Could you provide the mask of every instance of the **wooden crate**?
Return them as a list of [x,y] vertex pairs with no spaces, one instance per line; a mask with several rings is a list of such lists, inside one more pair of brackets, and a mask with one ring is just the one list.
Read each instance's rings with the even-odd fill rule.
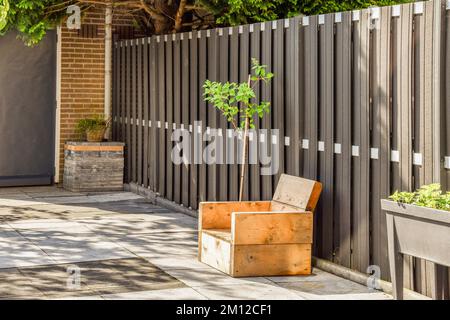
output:
[[200,204],[199,211],[199,257],[200,261],[234,277],[259,276],[305,275],[311,274],[311,256],[313,233],[313,213],[319,198],[322,188],[321,183],[297,177],[282,175],[272,201],[244,202],[205,202]]

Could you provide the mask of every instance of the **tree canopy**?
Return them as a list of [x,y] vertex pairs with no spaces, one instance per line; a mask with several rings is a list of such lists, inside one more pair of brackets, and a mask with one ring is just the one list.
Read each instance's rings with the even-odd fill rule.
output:
[[54,28],[66,15],[67,6],[78,5],[84,12],[94,6],[112,5],[114,10],[120,10],[132,16],[137,25],[148,35],[169,33],[197,29],[203,29],[218,26],[231,26],[248,23],[260,22],[289,17],[301,14],[310,15],[364,8],[371,6],[380,6],[408,2],[412,0],[129,0],[125,1],[111,0],[0,0],[0,34],[16,29],[27,44],[33,45],[39,42],[48,30]]

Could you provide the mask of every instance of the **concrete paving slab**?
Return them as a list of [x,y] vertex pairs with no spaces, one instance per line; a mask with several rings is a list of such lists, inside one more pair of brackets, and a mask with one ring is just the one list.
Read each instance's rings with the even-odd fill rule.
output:
[[273,285],[274,283],[267,279],[262,277],[254,278],[234,278],[229,276],[214,269],[211,268],[207,269],[202,269],[199,273],[199,270],[193,269],[182,269],[166,270],[169,274],[193,288],[209,286],[235,285],[250,284],[255,284],[253,283],[262,284],[266,284]]
[[55,262],[44,251],[14,231],[10,231],[0,231],[0,269],[13,268],[27,266],[50,264],[54,264]]
[[27,220],[12,222],[7,224],[16,230],[40,230],[44,231],[46,230],[50,231],[61,230],[68,230],[68,231],[81,228],[88,230],[84,225],[75,221],[69,221],[61,219],[38,219],[34,220]]
[[159,267],[164,270],[190,269],[198,270],[199,269],[210,269],[210,267],[198,261],[197,254],[193,255],[180,255],[168,256],[166,255],[161,257],[153,256],[139,255],[153,264]]
[[344,279],[336,280],[324,281],[307,281],[284,283],[279,283],[280,286],[301,294],[306,293],[311,293],[318,296],[340,295],[351,294],[364,294],[378,292],[374,290],[353,282]]
[[195,288],[201,295],[205,296],[209,299],[216,300],[305,300],[301,296],[297,295],[289,290],[280,287],[275,284],[253,283],[242,283],[244,284],[222,285],[216,285],[196,287]]
[[191,288],[177,288],[175,289],[155,290],[151,291],[133,292],[118,294],[107,295],[103,295],[102,298],[109,300],[204,300],[208,299],[195,290]]

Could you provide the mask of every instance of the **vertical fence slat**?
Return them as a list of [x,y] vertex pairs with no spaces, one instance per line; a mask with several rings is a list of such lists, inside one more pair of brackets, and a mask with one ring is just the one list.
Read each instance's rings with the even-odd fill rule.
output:
[[373,46],[371,63],[372,67],[371,95],[373,103],[371,120],[372,136],[371,147],[378,150],[378,158],[372,159],[371,170],[371,206],[372,240],[373,264],[378,265],[381,270],[381,274],[384,279],[389,278],[389,269],[387,247],[386,220],[385,215],[380,206],[380,200],[389,196],[390,192],[390,107],[390,72],[389,68],[390,46],[390,27],[391,13],[390,8],[386,7],[381,9],[381,15],[373,31]]
[[[272,63],[273,56],[272,29],[272,22],[267,22],[260,25],[265,29],[262,32],[261,40],[262,44],[261,63],[267,66],[269,70],[273,70],[273,61]],[[261,100],[271,102],[271,113],[265,117],[261,122],[261,128],[266,129],[268,133],[268,135],[265,139],[268,150],[267,155],[273,154],[272,150],[271,137],[270,129],[272,128],[272,120],[274,111],[273,108],[273,102],[272,95],[273,83],[270,83],[263,86],[262,91]],[[265,175],[261,177],[261,196],[263,200],[268,200],[272,199],[273,194],[272,189],[272,177]]]
[[[217,30],[207,30],[207,36],[209,33],[209,37],[207,37],[208,65],[207,76],[210,81],[218,81],[218,39]],[[208,174],[207,175],[207,197],[208,201],[217,201],[218,193],[218,188],[217,178],[218,176],[217,165],[208,165],[207,170]],[[207,126],[213,130],[217,128],[219,113],[212,105],[208,103],[208,119]],[[209,135],[210,142],[217,138],[212,135],[213,131],[211,131],[211,135]]]
[[[240,45],[239,52],[240,53],[239,60],[239,82],[247,82],[249,73],[251,73],[250,64],[251,57],[250,56],[250,34],[249,26],[243,26],[243,32],[239,36],[240,40],[239,47]],[[243,200],[249,200],[249,170],[252,166],[249,166],[247,161],[245,172],[244,185]],[[238,163],[242,163],[240,155],[242,155],[238,146]],[[239,178],[241,174],[242,164],[239,168]]]
[[289,145],[286,152],[286,173],[297,176],[300,176],[300,136],[305,120],[300,115],[300,92],[301,88],[299,83],[300,73],[300,48],[302,44],[300,40],[300,18],[289,19],[289,25],[286,31],[286,64],[285,68],[286,76],[286,113],[285,117],[286,129],[286,134],[289,138]]
[[158,168],[158,189],[161,196],[166,197],[166,161],[167,163],[166,155],[166,134],[168,133],[165,128],[166,116],[166,76],[165,53],[165,45],[163,37],[157,37],[157,51],[158,73],[158,122],[157,126],[158,136]]
[[157,192],[158,184],[158,165],[157,161],[158,157],[157,131],[158,109],[157,110],[158,98],[157,94],[158,86],[158,80],[157,75],[158,71],[157,56],[157,46],[156,37],[152,37],[150,44],[150,124],[151,122],[150,131],[150,140],[149,138],[150,146],[150,164],[150,181],[149,186],[152,191]]
[[304,136],[305,141],[302,141],[302,148],[304,148],[304,169],[303,171],[306,178],[315,180],[317,178],[318,138],[318,63],[318,20],[317,15],[313,17],[308,17],[308,25],[303,25],[302,29],[304,34],[305,43],[303,51],[304,51],[304,78],[309,80],[304,82],[305,89],[304,90],[305,108],[304,115],[305,119]]
[[138,41],[137,46],[137,120],[138,118],[137,128],[138,132],[137,137],[137,181],[138,185],[142,185],[143,171],[143,149],[144,145],[143,142],[143,109],[142,100],[143,96],[142,91],[142,83],[143,85],[142,76],[143,72],[142,55],[142,50],[143,48],[142,41]]
[[[228,201],[228,166],[226,163],[226,153],[223,151],[225,147],[225,140],[227,136],[226,130],[228,129],[227,119],[223,116],[219,114],[218,130],[221,130],[221,134],[217,137],[218,147],[218,172],[219,176],[218,181],[218,196],[221,201]],[[229,28],[225,28],[220,30],[221,34],[219,37],[219,80],[223,83],[229,81]]]
[[132,53],[132,45],[128,42],[126,42],[127,56],[126,54],[127,59],[127,63],[126,72],[127,70],[126,79],[126,116],[125,120],[126,124],[126,139],[127,151],[126,155],[127,163],[127,177],[126,181],[131,182],[133,178],[132,175],[132,156],[133,149],[131,133],[131,121],[132,115],[131,110],[132,106],[131,95],[132,63],[131,55]]
[[[319,112],[318,103],[318,83],[319,79],[318,74],[318,17],[304,17],[301,30],[304,40],[304,45],[302,49],[303,55],[302,63],[304,67],[302,75],[306,79],[303,83],[304,91],[304,109],[301,113],[305,120],[304,125],[303,140],[300,142],[303,150],[303,176],[306,178],[316,180],[318,172],[317,170],[318,148],[318,116]],[[321,237],[321,231],[318,227],[318,214],[314,215],[314,254],[319,255],[319,240]]]
[[[201,87],[198,82],[198,69],[199,65],[198,56],[198,34],[196,30],[190,34],[191,36],[189,41],[190,67],[189,75],[190,89],[190,104],[189,108],[190,112],[190,121],[192,128],[192,137],[197,136],[198,138],[198,131],[194,123],[199,120],[199,116],[198,112],[199,102],[202,98]],[[199,186],[198,179],[198,171],[199,167],[197,163],[195,163],[195,152],[197,152],[197,158],[201,157],[202,149],[197,147],[194,141],[192,141],[191,148],[190,185],[190,205],[194,210],[198,209],[198,190]]]
[[174,168],[173,163],[171,159],[172,148],[173,144],[171,139],[172,135],[172,129],[174,109],[174,94],[173,79],[174,75],[173,62],[173,44],[172,39],[168,36],[164,36],[165,48],[166,81],[166,122],[164,125],[164,129],[166,132],[166,193],[166,198],[172,201],[174,198],[173,193],[174,187]]
[[[203,96],[204,89],[202,88],[204,83],[207,78],[207,63],[208,65],[207,44],[206,31],[199,31],[199,43],[198,47],[199,53],[199,84],[200,96]],[[203,151],[202,156],[201,164],[199,167],[199,202],[207,201],[207,190],[208,186],[207,181],[208,172],[207,167],[203,158]],[[203,139],[203,137],[208,119],[208,106],[204,99],[200,99],[199,104],[199,117],[202,127],[195,130],[200,130]],[[204,143],[201,143],[201,150],[204,150]]]
[[[278,169],[273,177],[273,186],[277,186],[279,178],[285,171],[285,142],[284,137],[286,136],[285,131],[285,70],[284,66],[285,62],[284,58],[285,40],[285,35],[284,20],[279,20],[273,23],[276,28],[273,32],[274,41],[273,46],[274,46],[273,59],[273,71],[276,76],[273,80],[273,95],[274,93],[273,102],[273,118],[272,129],[279,129],[279,135],[280,141],[272,148],[278,149],[278,155],[279,159],[278,164]],[[274,161],[274,157],[272,157],[272,162]]]
[[146,189],[149,185],[149,161],[149,125],[148,127],[149,119],[149,107],[150,109],[149,100],[149,48],[148,39],[144,39],[143,46],[143,96],[144,122],[143,127],[143,131],[144,136],[143,141],[144,144],[143,149],[143,184]]
[[[261,199],[261,187],[260,178],[261,180],[260,168],[258,158],[258,145],[259,139],[258,134],[258,130],[260,127],[260,121],[257,116],[255,119],[255,126],[256,130],[252,133],[253,139],[250,143],[249,150],[253,150],[254,153],[256,153],[254,161],[250,165],[249,179],[250,183],[250,200],[257,200]],[[261,62],[261,25],[256,23],[253,27],[253,32],[250,33],[250,55],[251,59],[256,59]],[[257,84],[254,88],[257,96],[256,103],[261,103],[261,85]],[[271,117],[268,113],[267,117]]]
[[[237,201],[239,197],[239,167],[237,164],[237,144],[234,138],[231,142],[233,153],[228,155],[228,159],[233,163],[229,167],[229,182],[228,180],[229,188],[229,201]],[[232,27],[232,33],[230,43],[230,82],[239,82],[239,58],[240,54],[239,47],[239,27]],[[234,120],[238,121],[238,116],[236,116]],[[226,135],[228,142],[232,139],[228,139],[228,135]],[[254,186],[253,179],[252,181],[252,189]]]
[[322,230],[321,247],[321,256],[332,261],[334,256],[333,239],[333,202],[334,183],[333,179],[334,145],[334,15],[325,15],[324,20],[324,24],[320,26],[320,52],[319,56],[320,62],[320,85],[319,90],[320,98],[320,130],[320,141],[323,142],[324,150],[319,154],[320,179],[323,184],[322,199],[323,199],[318,208],[318,217],[319,225]]
[[[189,50],[189,39],[187,34],[183,34],[183,38],[181,41],[181,49],[182,69],[181,74],[182,80],[181,93],[181,108],[182,106],[181,112],[182,120],[181,122],[183,125],[184,130],[188,131],[189,127],[190,120],[189,103],[190,92],[189,79],[189,65],[190,61]],[[190,191],[190,165],[186,163],[183,163],[181,168],[182,172],[182,203],[185,207],[189,207],[189,203],[190,197],[189,193]]]
[[[181,82],[181,70],[182,66],[181,47],[181,35],[179,34],[174,35],[175,39],[173,45],[173,61],[174,69],[173,78],[174,84],[172,93],[170,93],[174,95],[174,116],[173,121],[177,129],[180,129],[181,122],[182,106],[181,89],[182,91]],[[174,201],[177,203],[181,203],[182,197],[182,178],[181,165],[174,164],[174,181],[173,185],[174,189]]]
[[[393,180],[393,185],[395,190],[410,191],[412,188],[412,143],[411,92],[411,59],[412,19],[411,8],[408,4],[401,7],[401,16],[393,18],[394,45],[393,50],[393,63],[394,67],[393,78],[393,122],[395,138],[392,140],[393,148],[399,152],[400,159],[400,163],[393,163],[393,175],[397,178]],[[413,260],[409,257],[405,257],[405,270],[404,274],[406,287],[410,288],[414,288],[413,269]]]
[[352,263],[352,268],[365,272],[370,263],[369,230],[369,196],[370,192],[369,183],[369,150],[370,146],[369,133],[369,71],[370,67],[369,54],[369,41],[370,37],[369,32],[369,10],[364,10],[359,12],[359,19],[353,22],[353,77],[352,112],[353,116],[352,121],[352,146],[354,153],[352,149],[352,183],[353,187],[352,192],[353,238],[352,248],[353,252]]
[[335,246],[339,248],[337,258],[337,263],[350,268],[351,250],[350,240],[351,236],[351,148],[351,52],[351,13],[343,13],[341,22],[336,24],[336,74],[335,78],[336,84],[336,119],[335,123],[336,127],[336,150],[335,162],[336,170],[335,175],[336,181],[335,200],[335,213],[339,218],[339,223],[335,223]]
[[137,183],[137,147],[138,149],[137,140],[137,130],[138,126],[137,119],[137,66],[137,49],[138,45],[136,40],[131,42],[131,72],[132,79],[131,82],[131,118],[131,142],[132,160],[132,181]]

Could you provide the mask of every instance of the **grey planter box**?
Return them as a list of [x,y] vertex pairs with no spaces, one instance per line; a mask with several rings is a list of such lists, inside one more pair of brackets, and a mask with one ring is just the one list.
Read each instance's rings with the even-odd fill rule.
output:
[[432,283],[433,299],[443,299],[442,291],[443,277],[446,268],[443,266],[450,266],[450,212],[446,211],[399,203],[387,200],[381,200],[381,208],[386,211],[390,270],[393,288],[393,294],[395,299],[403,299],[403,255],[406,254],[427,260],[434,263],[434,269]]
[[124,144],[119,142],[103,142],[99,143],[81,142],[67,142],[65,146],[65,158],[63,184],[65,189],[76,192],[90,192],[119,191],[123,190],[124,160]]

